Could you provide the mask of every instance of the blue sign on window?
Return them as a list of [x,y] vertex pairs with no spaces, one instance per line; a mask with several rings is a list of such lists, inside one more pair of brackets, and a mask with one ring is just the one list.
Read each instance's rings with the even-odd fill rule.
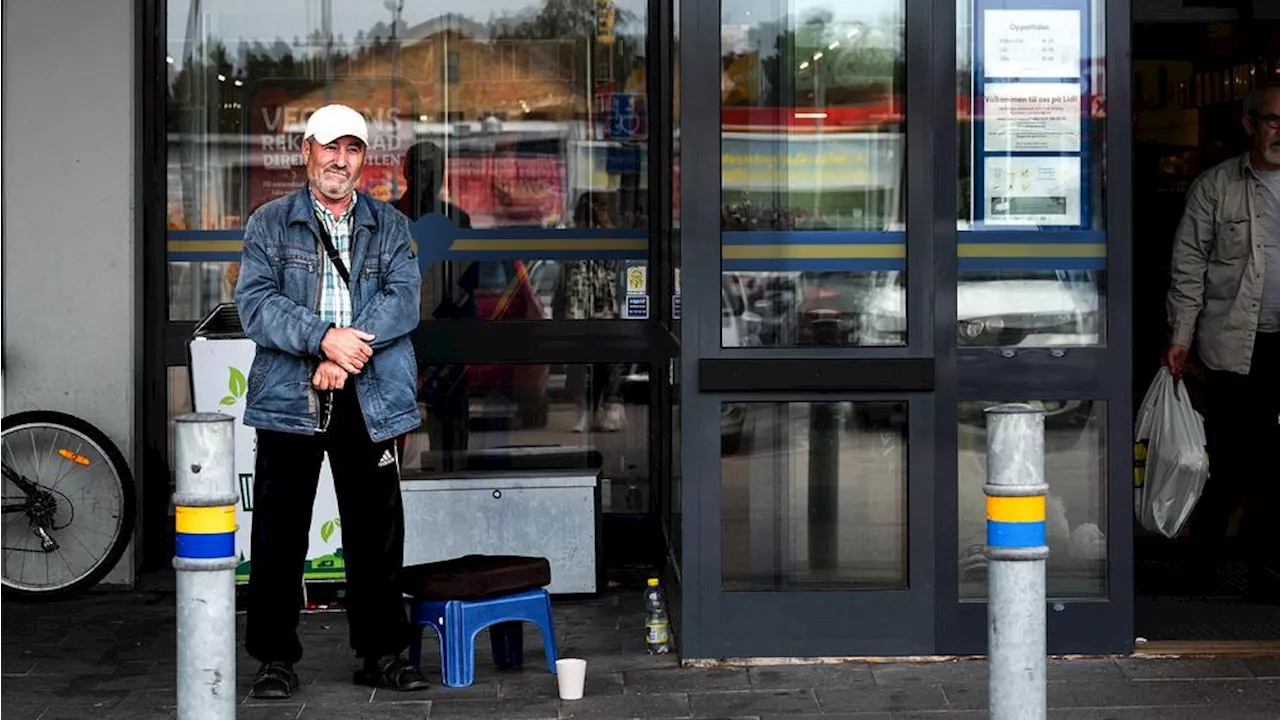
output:
[[609,119],[607,130],[608,138],[619,140],[642,140],[647,138],[647,122],[646,111],[643,100],[643,95],[631,93],[616,93],[610,96]]

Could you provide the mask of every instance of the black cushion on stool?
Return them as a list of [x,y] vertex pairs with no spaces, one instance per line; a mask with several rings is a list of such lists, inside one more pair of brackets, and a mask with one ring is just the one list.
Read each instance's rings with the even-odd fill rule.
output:
[[544,587],[552,581],[548,559],[537,557],[487,555],[468,555],[443,561],[405,567],[402,572],[402,589],[404,593],[420,600],[474,600],[517,593]]

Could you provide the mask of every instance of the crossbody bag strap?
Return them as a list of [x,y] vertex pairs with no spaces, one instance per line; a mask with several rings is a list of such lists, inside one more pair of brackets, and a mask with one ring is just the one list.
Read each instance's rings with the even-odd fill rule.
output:
[[328,257],[338,272],[344,283],[349,287],[350,283],[350,275],[347,267],[336,248],[328,231],[323,221],[319,221],[318,228],[323,246]]
[[[349,271],[336,248],[323,220],[317,218],[320,237],[326,253],[343,281],[346,287],[350,288],[350,276]],[[323,391],[323,408],[320,418],[318,432],[326,432],[332,416],[334,391]]]

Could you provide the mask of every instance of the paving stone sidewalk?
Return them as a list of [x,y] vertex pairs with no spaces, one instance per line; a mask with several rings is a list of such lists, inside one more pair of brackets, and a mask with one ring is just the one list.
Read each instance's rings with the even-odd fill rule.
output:
[[[424,647],[424,668],[434,685],[426,692],[408,695],[351,686],[350,676],[357,663],[347,649],[345,617],[335,612],[305,614],[301,630],[306,651],[299,668],[304,686],[291,703],[265,705],[246,698],[255,664],[243,654],[238,663],[239,718],[578,718],[598,720],[629,718],[714,718],[800,720],[987,717],[986,664],[979,659],[922,664],[856,664],[703,669],[679,667],[674,656],[647,656],[642,647],[643,613],[638,593],[613,592],[590,600],[556,601],[557,634],[563,655],[588,658],[586,697],[578,702],[559,702],[554,678],[546,673],[536,633],[527,634],[524,670],[499,672],[487,658],[487,640],[481,638],[476,685],[465,689],[442,688],[435,645]],[[97,592],[76,600],[38,605],[4,602],[1,608],[0,712],[5,720],[75,718],[144,720],[175,717],[175,602],[171,592]],[[1149,660],[1116,658],[1052,661],[1049,668],[1052,719],[1179,720],[1280,718],[1280,660]]]

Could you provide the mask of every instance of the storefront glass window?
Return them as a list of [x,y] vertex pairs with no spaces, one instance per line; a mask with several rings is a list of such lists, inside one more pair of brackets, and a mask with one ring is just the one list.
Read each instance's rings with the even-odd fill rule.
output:
[[528,364],[468,365],[451,391],[422,396],[419,405],[423,425],[405,438],[402,455],[404,472],[408,477],[460,471],[477,463],[500,462],[506,453],[533,453],[541,458],[526,470],[599,463],[602,475],[602,511],[616,513],[647,513],[654,503],[649,448],[649,366],[642,364]]
[[[1049,488],[1046,500],[1046,536],[1050,551],[1046,569],[1047,595],[1052,600],[1096,599],[1108,596],[1107,576],[1106,429],[1106,403],[1099,401],[1080,400],[1060,401],[1028,401],[1045,411],[1045,478]],[[986,430],[984,409],[999,403],[985,401],[961,402],[959,409],[959,590],[961,600],[985,601],[987,590],[986,560],[983,551],[986,535]]]
[[774,591],[840,589],[901,589],[907,586],[907,405],[901,402],[769,403],[723,403],[721,410],[722,446],[722,586],[728,591]]
[[905,345],[905,321],[904,6],[902,0],[841,3],[828,0],[725,0],[722,4],[721,47],[722,158],[722,343],[724,347],[822,345]]
[[329,101],[346,103],[366,114],[372,137],[360,190],[399,207],[411,220],[424,278],[423,319],[606,319],[639,316],[647,302],[627,304],[627,297],[647,294],[646,146],[649,124],[646,99],[646,3],[642,0],[490,0],[479,3],[285,0],[275,2],[174,0],[167,6],[169,319],[200,319],[218,303],[232,300],[243,224],[255,208],[304,184],[297,152],[308,113]]
[[1103,10],[1102,0],[1049,0],[1021,2],[958,0],[957,101],[959,136],[957,337],[960,346],[1087,346],[1104,344],[1106,245],[1104,211],[1106,92]]

